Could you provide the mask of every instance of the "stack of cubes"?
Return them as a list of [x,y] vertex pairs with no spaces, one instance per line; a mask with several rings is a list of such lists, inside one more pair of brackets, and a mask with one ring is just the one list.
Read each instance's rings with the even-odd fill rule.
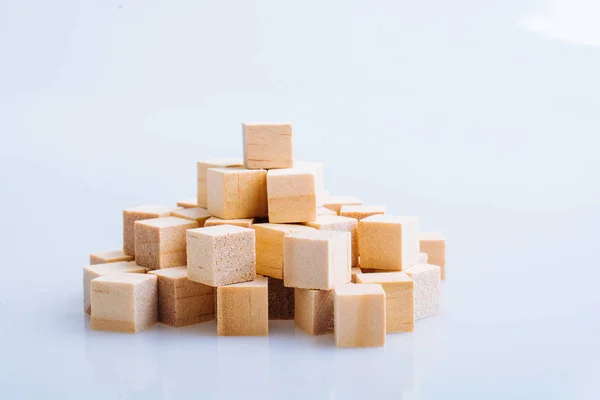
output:
[[269,319],[294,320],[298,328],[311,335],[334,333],[336,344],[341,347],[383,346],[388,332],[413,332],[415,320],[436,315],[440,313],[440,285],[445,270],[445,239],[441,234],[420,232],[418,217],[389,215],[383,205],[365,205],[353,196],[330,196],[325,192],[322,163],[294,162],[292,154],[292,126],[288,124],[243,124],[243,159],[219,159],[197,163],[197,198],[177,202],[177,207],[150,204],[123,211],[123,250],[91,254],[89,266],[84,268],[84,312],[91,315],[91,328],[100,330],[138,332],[158,322],[177,328],[216,319],[217,333],[222,336],[267,335]]

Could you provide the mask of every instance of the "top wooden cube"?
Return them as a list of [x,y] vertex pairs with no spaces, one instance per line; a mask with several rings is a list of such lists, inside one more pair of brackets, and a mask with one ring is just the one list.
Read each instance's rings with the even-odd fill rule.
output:
[[292,125],[283,123],[263,123],[249,124],[243,123],[243,144],[244,166],[249,169],[262,169],[291,168],[293,165],[292,148]]

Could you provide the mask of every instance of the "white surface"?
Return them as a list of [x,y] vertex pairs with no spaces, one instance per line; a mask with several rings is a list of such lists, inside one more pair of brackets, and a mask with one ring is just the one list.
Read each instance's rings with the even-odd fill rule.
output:
[[[381,394],[404,399],[592,399],[600,392],[598,223],[599,211],[600,54],[594,40],[570,40],[523,24],[531,15],[562,15],[557,2],[505,1],[402,2],[166,1],[32,2],[0,0],[0,201],[5,214],[1,224],[0,327],[0,398],[132,398],[149,399],[202,398],[378,398]],[[90,252],[118,248],[121,243],[121,210],[143,203],[174,203],[195,194],[195,161],[241,154],[241,121],[293,121],[296,159],[324,162],[326,189],[332,194],[356,195],[371,204],[386,203],[390,213],[421,216],[422,229],[443,231],[449,239],[448,278],[443,287],[443,316],[417,322],[414,334],[389,335],[385,349],[335,349],[332,336],[313,338],[294,330],[291,323],[272,323],[269,338],[217,338],[212,323],[178,330],[160,326],[136,336],[90,331],[82,312],[82,269]],[[570,27],[577,15],[588,23],[595,14],[579,6],[567,10]]]

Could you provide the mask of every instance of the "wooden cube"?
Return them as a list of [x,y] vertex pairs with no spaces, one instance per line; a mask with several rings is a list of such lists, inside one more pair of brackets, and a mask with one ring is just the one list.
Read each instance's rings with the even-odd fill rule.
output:
[[356,284],[380,284],[385,292],[386,300],[386,322],[387,332],[412,332],[414,329],[415,302],[414,298],[415,292],[415,287],[411,278],[404,272],[383,272],[379,273],[361,273],[356,275]]
[[381,205],[345,205],[341,207],[339,215],[345,217],[354,218],[360,221],[362,219],[374,215],[385,214],[386,207]]
[[317,210],[317,216],[326,215],[339,215],[334,211],[324,207],[318,207]]
[[301,225],[285,224],[260,223],[252,226],[256,234],[256,270],[258,274],[279,279],[283,279],[283,245],[284,237],[287,233],[306,231],[314,231],[314,228]]
[[185,200],[179,201],[177,203],[177,207],[186,208],[194,208],[198,207],[198,202],[197,198],[190,198]]
[[311,335],[320,335],[334,332],[334,317],[333,294],[333,290],[323,290],[303,289],[295,288],[295,326],[305,332]]
[[445,280],[445,270],[446,248],[446,239],[441,233],[433,232],[420,232],[420,251],[427,254],[427,263],[439,266],[441,274],[441,279]]
[[157,277],[149,274],[119,273],[105,275],[94,279],[91,283],[91,329],[121,332],[139,332],[155,324],[158,319],[158,308]]
[[158,280],[158,321],[169,326],[178,327],[186,326],[215,319],[215,290],[213,287],[194,282],[187,278],[187,267],[183,266],[159,270],[148,272],[157,276]]
[[321,230],[345,231],[351,233],[351,266],[358,266],[358,221],[354,218],[349,218],[335,215],[331,216],[318,216],[315,222],[307,222],[306,225]]
[[165,217],[153,219],[137,221],[135,223],[135,250],[137,255],[136,260],[136,264],[153,269],[157,269],[174,267],[186,265],[187,260],[186,253],[186,230],[191,229],[198,228],[198,224],[196,221],[174,217]]
[[207,174],[208,206],[208,210],[210,214],[222,219],[237,219],[242,218],[265,217],[268,215],[267,208],[267,171],[263,170],[252,170],[237,168],[209,169]]
[[284,272],[283,276],[285,286],[299,288],[328,290],[339,284],[351,282],[350,237],[350,232],[326,231],[315,230],[290,233],[284,237]]
[[94,264],[83,268],[83,282],[84,304],[84,311],[87,315],[91,313],[91,299],[90,295],[91,285],[91,281],[96,278],[104,275],[116,273],[141,273],[145,274],[148,270],[147,268],[139,266],[134,262],[116,262],[112,263]]
[[316,198],[317,206],[321,207],[325,203],[326,193],[324,185],[323,170],[323,164],[314,162],[294,162],[293,165],[294,169],[298,168],[305,169],[314,173],[315,177],[315,186]]
[[356,283],[356,275],[363,272],[361,270],[359,267],[352,267],[351,270],[351,281],[352,283]]
[[231,225],[221,225],[187,230],[187,257],[188,279],[214,287],[251,281],[256,277],[255,230]]
[[406,270],[406,274],[411,278],[414,283],[414,316],[415,320],[437,315],[440,313],[440,301],[441,293],[440,267],[436,265],[426,264],[419,264]]
[[192,208],[188,208],[172,211],[170,215],[174,217],[181,218],[197,222],[199,227],[204,227],[207,220],[211,218],[211,216],[208,212],[206,208],[198,207],[194,207]]
[[254,218],[232,219],[228,220],[222,219],[216,217],[212,217],[207,219],[204,226],[209,227],[209,226],[226,225],[233,225],[247,228],[251,228],[255,220]]
[[399,217],[385,214],[370,216],[359,221],[359,242],[360,264],[361,268],[369,268],[381,270],[393,270],[400,271],[417,264],[419,260],[419,225],[417,217]]
[[235,158],[228,158],[224,159],[219,159],[197,162],[197,206],[207,208],[207,172],[209,168],[228,168],[243,167],[243,160]]
[[134,225],[136,221],[170,216],[170,213],[176,208],[171,206],[157,205],[144,205],[124,210],[123,213],[123,250],[125,254],[135,256],[135,248]]
[[294,288],[284,287],[283,280],[269,277],[268,280],[268,297],[269,305],[268,312],[270,320],[290,320],[294,319]]
[[291,168],[293,164],[292,147],[292,125],[283,123],[249,124],[243,123],[243,135],[244,167],[250,169],[260,169]]
[[334,290],[334,327],[336,346],[341,347],[373,347],[384,346],[386,333],[386,298],[385,293],[381,286],[376,284],[348,284],[336,286]]
[[315,180],[315,174],[311,170],[304,168],[292,168],[286,169],[268,170],[267,176],[268,210],[269,222],[274,223],[288,223],[314,221],[317,215],[317,206]]
[[118,262],[124,262],[133,261],[134,257],[131,255],[127,255],[121,250],[113,250],[111,251],[99,252],[90,254],[90,265]]
[[255,280],[249,282],[234,284],[226,286],[221,286],[217,288],[217,331],[219,336],[261,336],[268,335],[268,283],[266,278],[258,275]]
[[323,207],[327,208],[333,211],[338,215],[340,215],[341,207],[347,205],[360,205],[363,203],[358,199],[351,196],[327,196],[324,202]]

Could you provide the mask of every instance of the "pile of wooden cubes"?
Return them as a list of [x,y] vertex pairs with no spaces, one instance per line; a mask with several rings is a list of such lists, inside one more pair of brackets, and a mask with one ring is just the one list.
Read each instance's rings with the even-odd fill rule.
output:
[[445,239],[441,234],[420,232],[417,217],[388,215],[384,206],[363,204],[356,197],[330,196],[325,192],[322,164],[294,162],[292,155],[292,126],[288,124],[243,124],[243,158],[197,162],[197,198],[170,205],[150,205],[131,208],[123,212],[123,250],[91,254],[90,265],[84,268],[84,311],[90,315],[92,329],[136,333],[157,323],[180,327],[216,319],[217,335],[267,335],[269,319],[294,320],[297,327],[311,335],[333,333],[339,347],[383,346],[388,332],[412,332],[416,320],[440,314],[440,281],[444,279],[445,257]]

